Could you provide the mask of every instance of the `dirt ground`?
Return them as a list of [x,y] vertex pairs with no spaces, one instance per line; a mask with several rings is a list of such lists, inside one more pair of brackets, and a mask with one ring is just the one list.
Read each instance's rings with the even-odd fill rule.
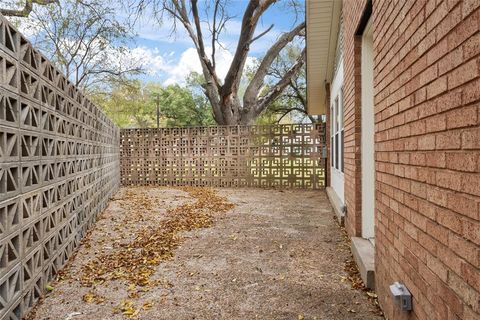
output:
[[[236,206],[230,211],[215,213],[210,227],[185,231],[180,230],[168,239],[174,239],[173,257],[169,258],[167,249],[148,274],[147,285],[129,282],[124,274],[112,280],[106,275],[85,284],[86,266],[90,266],[112,252],[131,252],[126,245],[137,239],[140,232],[159,225],[170,219],[169,212],[178,208],[182,210],[195,203],[195,198],[185,190],[173,188],[122,188],[102,215],[57,282],[50,284],[52,290],[30,315],[29,319],[164,319],[382,319],[364,291],[353,289],[345,270],[345,261],[351,257],[341,231],[334,221],[332,210],[323,191],[287,191],[248,189],[220,189],[215,192]],[[130,272],[137,274],[136,266],[126,266]]]

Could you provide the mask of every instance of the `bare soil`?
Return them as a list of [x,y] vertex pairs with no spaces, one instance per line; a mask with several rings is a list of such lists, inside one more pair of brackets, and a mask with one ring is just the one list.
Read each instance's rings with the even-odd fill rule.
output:
[[107,208],[57,281],[51,284],[52,290],[30,315],[28,319],[67,319],[71,320],[110,319],[362,319],[383,319],[365,291],[353,289],[345,268],[351,256],[341,230],[333,219],[333,211],[323,191],[291,190],[287,191],[252,189],[217,189],[217,193],[235,205],[231,211],[215,213],[212,226],[179,233],[175,238],[179,241],[173,252],[173,257],[163,260],[157,265],[149,283],[143,287],[133,284],[123,278],[93,281],[88,287],[84,280],[85,266],[116,250],[135,240],[139,233],[160,224],[168,218],[168,212],[183,205],[195,203],[195,199],[185,190],[173,188],[122,188]]

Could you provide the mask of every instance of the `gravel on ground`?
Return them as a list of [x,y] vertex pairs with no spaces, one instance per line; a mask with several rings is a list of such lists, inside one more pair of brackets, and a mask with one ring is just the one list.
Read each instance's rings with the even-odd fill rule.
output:
[[[358,289],[358,279],[351,271],[351,255],[344,234],[333,218],[333,212],[324,191],[305,190],[215,189],[131,187],[121,189],[110,203],[67,266],[49,287],[51,291],[29,315],[28,319],[95,320],[102,319],[382,319],[378,309],[372,302],[373,293]],[[184,227],[195,213],[202,214],[201,219],[196,218],[194,227]],[[159,245],[157,239],[147,242],[157,232],[162,232]],[[139,247],[136,243],[150,248]]]

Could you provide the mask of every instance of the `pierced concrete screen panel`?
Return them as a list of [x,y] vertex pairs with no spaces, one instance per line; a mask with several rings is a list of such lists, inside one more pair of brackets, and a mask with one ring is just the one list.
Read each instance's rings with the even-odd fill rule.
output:
[[295,124],[291,125],[255,126],[232,126],[181,128],[139,129],[122,129],[120,145],[121,163],[121,181],[123,185],[135,185],[176,186],[249,187],[301,188],[320,188],[324,186],[325,163],[321,156],[325,142],[324,125]]
[[119,129],[97,108],[16,30],[0,14],[0,319],[20,319],[34,304],[42,294],[46,285],[66,262],[96,217],[105,207],[109,198],[119,185]]

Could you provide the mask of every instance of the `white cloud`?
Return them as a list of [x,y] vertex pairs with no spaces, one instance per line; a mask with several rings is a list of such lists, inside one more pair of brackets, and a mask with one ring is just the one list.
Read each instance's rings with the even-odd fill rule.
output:
[[[163,84],[166,85],[177,84],[184,85],[191,72],[202,72],[201,64],[196,51],[193,47],[186,49],[180,56],[179,60],[173,60],[171,52],[162,54],[158,48],[153,49],[145,47],[131,48],[126,60],[132,60],[141,61],[144,68],[148,74],[158,76],[164,79]],[[223,81],[230,67],[234,55],[228,50],[217,48],[216,53],[216,68],[218,77]],[[247,57],[246,68],[254,64],[256,58]],[[211,55],[211,47],[206,48],[207,55]]]
[[168,76],[164,83],[166,85],[174,84],[176,83],[181,84],[185,83],[186,79],[191,72],[200,72],[202,71],[199,59],[196,50],[193,48],[187,48],[181,55],[179,60],[177,64],[171,65],[167,72]]
[[[169,75],[164,84],[167,85],[175,83],[183,84],[188,75],[192,72],[202,73],[202,69],[198,55],[194,48],[189,48],[183,52],[177,64],[171,67],[171,68],[168,72]],[[225,78],[233,58],[233,54],[227,50],[221,48],[217,48],[215,57],[216,59],[216,69],[218,77],[222,80]],[[212,51],[212,47],[207,47],[206,50],[207,55],[210,56]]]
[[148,48],[144,47],[135,47],[137,48],[130,49],[123,59],[127,60],[124,62],[133,61],[138,61],[146,71],[149,75],[154,75],[161,71],[166,71],[168,68],[168,61],[162,56],[160,52],[157,48],[153,49]]
[[[201,65],[196,51],[194,48],[190,48],[183,52],[177,64],[171,67],[171,68],[168,72],[169,76],[163,84],[167,85],[176,83],[180,84],[184,84],[187,77],[191,72],[196,72],[201,73],[202,71]],[[233,59],[233,54],[229,51],[221,48],[217,48],[215,57],[216,59],[216,72],[219,79],[223,81],[227,74]],[[252,57],[247,57],[245,70],[255,63],[256,58]],[[210,56],[212,51],[210,46],[205,49],[208,56]]]

